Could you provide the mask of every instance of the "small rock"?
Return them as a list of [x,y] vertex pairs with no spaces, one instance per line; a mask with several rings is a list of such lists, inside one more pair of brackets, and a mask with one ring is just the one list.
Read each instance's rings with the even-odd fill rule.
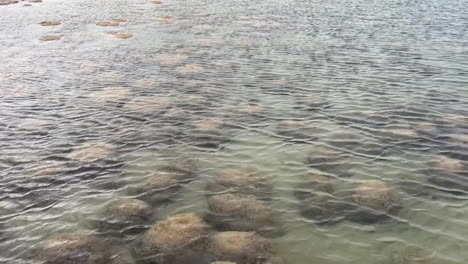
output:
[[116,37],[120,39],[128,39],[133,37],[133,34],[129,33],[115,33],[117,34],[112,34]]
[[162,4],[162,1],[153,1],[150,3],[157,4]]
[[109,26],[118,26],[121,24],[117,21],[102,21],[104,22],[99,22],[95,24],[98,26],[106,27]]
[[61,39],[61,37],[59,36],[44,36],[40,37],[40,40],[43,41],[56,41]]
[[0,5],[6,5],[18,3],[18,0],[6,0],[6,1],[4,0],[0,0]]
[[177,67],[176,70],[177,72],[184,73],[199,73],[204,71],[204,69],[201,65],[193,64],[185,64],[187,65]]
[[165,54],[160,56],[160,59],[163,64],[170,65],[179,64],[188,59],[188,56],[184,54]]
[[61,24],[61,22],[59,21],[45,21],[38,23],[42,26],[56,26]]
[[172,20],[164,20],[159,22],[161,23],[159,24],[173,24],[176,22]]
[[194,126],[198,129],[203,130],[217,130],[221,128],[222,128],[223,124],[222,120],[218,119],[205,119],[201,120],[193,121],[192,124]]

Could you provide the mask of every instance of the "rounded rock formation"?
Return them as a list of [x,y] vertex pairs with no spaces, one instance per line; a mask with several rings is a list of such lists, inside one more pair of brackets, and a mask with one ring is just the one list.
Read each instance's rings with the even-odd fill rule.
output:
[[56,41],[61,39],[61,37],[59,36],[54,36],[46,35],[48,36],[43,36],[39,38],[42,41]]
[[71,152],[69,155],[70,158],[84,163],[90,163],[104,160],[111,157],[115,154],[113,146],[109,144],[101,142],[89,142],[80,146]]
[[258,177],[255,170],[248,168],[238,168],[236,169],[229,169],[222,171],[216,175],[212,182],[208,183],[207,188],[210,192],[230,192],[247,195],[254,195],[260,198],[268,198],[270,194],[271,190],[271,186],[267,183],[265,179]]
[[436,167],[442,169],[454,171],[459,170],[463,170],[464,166],[461,160],[450,158],[446,156],[441,156],[436,162]]
[[392,194],[391,189],[385,182],[378,180],[370,180],[361,184],[357,187],[353,197],[354,202],[361,206],[365,206],[370,208],[380,210],[388,208],[394,203],[394,198]]
[[207,237],[210,233],[210,227],[199,217],[192,213],[182,213],[173,215],[164,220],[158,222],[145,233],[143,239],[143,249],[146,254],[154,254],[158,253],[163,254],[172,254],[187,249],[194,250],[199,247],[204,245]]
[[194,73],[200,73],[204,71],[204,70],[203,66],[196,64],[185,64],[187,65],[180,66],[175,69],[177,72],[185,74]]
[[141,185],[136,187],[135,191],[139,198],[150,203],[167,201],[177,195],[179,190],[181,186],[173,173],[165,172],[156,172],[151,174]]
[[227,193],[229,194],[219,194],[208,198],[208,203],[210,211],[208,218],[210,223],[223,230],[246,231],[258,231],[272,229],[276,223],[275,218],[275,214],[273,210],[263,202],[258,200],[253,196],[240,195]]
[[37,252],[37,258],[49,264],[102,264],[106,263],[106,257],[104,253],[104,246],[102,241],[98,238],[91,235],[76,233],[65,233],[52,236],[43,242]]
[[59,21],[45,21],[38,23],[42,26],[56,26],[61,25],[61,22]]
[[90,99],[99,102],[114,101],[118,101],[123,99],[129,95],[131,91],[127,88],[123,87],[109,87],[103,89],[99,91],[93,92],[89,95]]
[[117,38],[122,39],[126,39],[133,38],[133,34],[129,33],[117,33],[113,34],[110,34],[116,37]]
[[122,222],[126,222],[139,223],[143,222],[147,220],[151,217],[151,208],[149,204],[143,201],[136,199],[125,199],[114,202],[111,206],[110,211],[113,219]]
[[149,96],[147,97],[140,97],[136,98],[125,104],[125,108],[132,111],[139,112],[147,112],[156,111],[166,107],[170,105],[171,101],[170,98],[166,97],[156,96]]
[[209,249],[210,253],[214,255],[217,259],[225,261],[231,261],[239,264],[258,263],[266,263],[268,259],[272,259],[274,250],[274,243],[270,240],[262,237],[252,232],[244,232],[230,231],[228,232],[221,232],[214,235],[210,238]]

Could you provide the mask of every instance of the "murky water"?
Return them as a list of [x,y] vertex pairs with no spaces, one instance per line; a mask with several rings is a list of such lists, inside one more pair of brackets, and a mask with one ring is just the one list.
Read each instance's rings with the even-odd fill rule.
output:
[[[468,15],[466,0],[448,1],[188,1],[166,0],[161,4],[142,1],[45,0],[28,7],[22,3],[0,6],[0,263],[41,263],[41,246],[50,236],[70,232],[92,234],[106,242],[111,251],[127,255],[102,263],[167,263],[141,256],[140,244],[152,225],[176,213],[195,213],[209,223],[212,231],[256,231],[276,244],[275,255],[286,263],[371,263],[438,264],[465,263],[468,258]],[[149,212],[138,221],[120,222],[116,201],[134,197],[149,204]],[[225,258],[199,253],[183,263],[208,263]],[[95,23],[125,18],[119,25],[103,27]],[[68,263],[101,263],[81,256]],[[61,21],[60,25],[40,26],[41,21]],[[226,199],[243,209],[226,209]],[[255,262],[238,259],[239,263],[264,263],[257,257]],[[43,36],[58,36],[58,40],[44,41]]]

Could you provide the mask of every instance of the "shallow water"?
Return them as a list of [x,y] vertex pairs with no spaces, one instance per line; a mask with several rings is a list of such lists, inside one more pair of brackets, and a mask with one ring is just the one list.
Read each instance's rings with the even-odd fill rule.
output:
[[[172,201],[155,206],[152,222],[178,212],[206,213],[207,183],[225,168],[251,167],[272,186],[269,204],[278,214],[282,234],[274,237],[285,263],[451,263],[466,263],[468,240],[467,202],[468,194],[468,15],[466,0],[448,1],[185,1],[165,0],[160,6],[144,1],[69,1],[46,0],[26,8],[20,3],[0,7],[0,259],[0,263],[37,263],[31,252],[49,235],[67,231],[89,231],[109,239],[116,238],[95,224],[106,218],[107,208],[117,199],[134,197],[133,187],[143,183],[147,175],[178,159],[193,160],[198,170],[197,177],[184,185]],[[334,176],[335,189],[346,192],[364,180],[379,179],[390,185],[402,208],[392,222],[365,224],[345,219],[336,223],[321,224],[301,214],[301,202],[293,193],[302,186],[305,173],[319,170]],[[90,142],[100,142],[108,144],[88,155],[102,154],[106,158],[96,159],[73,151]],[[98,27],[95,23],[120,18],[129,20],[117,27]],[[118,238],[131,245],[139,234],[124,234]],[[118,39],[106,31],[134,34],[130,39]],[[38,22],[60,20],[60,26],[42,27]],[[38,40],[45,35],[61,36],[61,40],[46,42]],[[424,262],[404,262],[407,255],[424,258]]]

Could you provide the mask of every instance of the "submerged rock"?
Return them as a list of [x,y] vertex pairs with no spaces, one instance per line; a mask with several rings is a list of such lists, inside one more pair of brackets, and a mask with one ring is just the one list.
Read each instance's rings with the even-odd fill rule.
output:
[[48,36],[43,36],[39,38],[42,41],[56,41],[61,39],[61,37],[59,36],[54,36],[46,35]]
[[111,34],[113,35],[117,38],[122,39],[126,39],[133,38],[133,34],[129,33],[117,33],[115,34]]
[[241,112],[250,114],[254,114],[262,111],[263,109],[263,107],[262,106],[258,104],[249,103],[247,104],[243,104],[239,105],[236,109]]
[[136,195],[142,199],[151,203],[167,201],[176,196],[181,187],[174,174],[169,173],[165,172],[155,172],[150,175],[142,184],[136,187],[134,191]]
[[107,264],[135,264],[136,262],[134,258],[131,250],[128,246],[124,245],[114,245],[110,247],[109,252],[109,261],[111,261]]
[[309,167],[335,175],[339,177],[351,177],[352,173],[349,170],[351,166],[344,161],[345,156],[344,153],[332,149],[330,148],[325,147],[316,149],[312,153],[307,156],[305,162]]
[[19,2],[19,0],[0,0],[0,5],[6,5],[15,4]]
[[194,121],[193,120],[192,125],[196,128],[202,130],[218,130],[222,128],[224,124],[223,123],[221,119],[213,118],[211,119],[206,119]]
[[385,182],[378,180],[370,180],[361,184],[357,187],[353,196],[353,200],[359,205],[368,207],[374,209],[385,209],[391,206],[395,202],[391,189]]
[[442,156],[435,162],[435,166],[440,169],[442,169],[454,171],[459,171],[463,170],[464,166],[461,160],[455,159],[446,156]]
[[209,252],[214,255],[217,260],[234,262],[239,264],[262,263],[269,263],[270,259],[274,259],[273,252],[274,254],[274,243],[270,240],[262,237],[253,232],[244,232],[230,231],[228,232],[221,232],[214,235],[210,238],[209,248]]
[[344,220],[346,216],[347,204],[340,199],[336,197],[329,193],[325,193],[316,193],[312,195],[303,196],[301,200],[301,214],[305,217],[317,221],[317,224],[322,225],[329,225],[338,223]]
[[37,251],[37,255],[38,259],[50,264],[103,264],[107,263],[104,244],[100,239],[94,236],[80,233],[65,233],[56,235],[50,237],[42,243]]
[[132,111],[139,112],[147,112],[156,111],[166,107],[170,105],[171,101],[169,97],[157,96],[146,96],[144,97],[138,97],[125,104],[125,108]]
[[56,180],[58,175],[66,171],[66,165],[64,162],[54,161],[44,161],[40,163],[25,170],[25,174],[29,176],[31,176],[33,181],[43,182],[47,182]]
[[310,172],[304,176],[303,181],[296,187],[295,196],[301,200],[313,195],[317,192],[334,193],[334,188],[332,183],[333,179],[331,176],[324,174],[314,172]]
[[173,24],[176,22],[173,20],[163,20],[158,23],[162,24]]
[[69,156],[71,159],[86,163],[96,162],[97,161],[101,161],[110,158],[115,155],[114,148],[112,145],[106,143],[100,142],[88,142],[78,147],[69,154]]
[[385,182],[378,180],[369,180],[357,186],[353,195],[352,198],[356,206],[355,208],[348,208],[347,215],[348,220],[364,224],[371,224],[381,222],[387,222],[392,220],[392,215],[396,214],[400,208],[390,187]]
[[182,213],[173,215],[164,220],[158,222],[149,229],[144,235],[142,239],[142,253],[149,256],[158,254],[159,257],[170,258],[189,251],[202,253],[206,244],[207,238],[211,231],[209,226],[198,216],[192,213]]
[[334,197],[335,189],[333,185],[334,179],[328,175],[314,172],[310,172],[304,176],[303,183],[298,184],[294,192],[295,195],[301,203],[300,208],[301,214],[305,217],[317,221],[318,224],[334,224],[344,220],[345,216],[346,204],[338,197]]
[[122,87],[109,87],[103,89],[99,91],[94,92],[89,95],[90,98],[98,102],[113,101],[117,101],[121,100],[125,98],[130,94],[130,90],[128,88]]
[[20,119],[18,122],[17,126],[18,130],[29,132],[47,133],[51,130],[57,127],[56,126],[56,125],[47,120],[31,118],[26,118],[24,119]]
[[106,27],[111,26],[119,26],[120,24],[120,22],[116,21],[102,21],[104,22],[99,22],[95,24],[98,26]]
[[253,195],[258,197],[268,199],[271,193],[271,185],[263,178],[258,176],[255,170],[248,168],[238,168],[236,169],[230,169],[224,170],[218,173],[211,182],[208,183],[207,188],[210,192],[216,193],[223,192],[229,192],[247,195]]
[[42,26],[56,26],[61,25],[61,22],[59,21],[45,21],[38,23]]
[[143,201],[136,199],[126,199],[120,200],[115,202],[111,205],[110,210],[112,217],[112,219],[122,222],[143,223],[151,217],[151,208],[149,204]]
[[180,66],[176,68],[176,71],[180,73],[186,74],[191,73],[200,73],[204,71],[204,67],[200,65],[194,64],[185,64],[187,65]]
[[250,196],[234,194],[219,194],[208,198],[208,203],[210,211],[207,217],[208,221],[218,228],[222,230],[247,231],[270,231],[275,228],[276,223],[276,219],[274,211],[262,201],[258,200],[254,196]]
[[416,131],[410,129],[400,128],[395,128],[395,129],[387,130],[392,134],[403,137],[412,138],[417,137],[418,135]]
[[184,54],[164,54],[159,57],[161,61],[163,64],[172,65],[179,64],[187,60],[188,58],[188,56]]
[[192,180],[197,177],[198,173],[198,168],[197,163],[195,160],[188,158],[177,158],[175,159],[170,161],[167,165],[163,166],[163,170],[170,172],[175,174],[175,178],[180,181],[185,183]]
[[155,0],[157,1],[151,1],[151,3],[156,4],[163,4],[163,2],[161,1]]
[[468,124],[468,116],[461,115],[455,114],[451,114],[446,116],[443,118],[443,121],[448,123],[455,124]]

